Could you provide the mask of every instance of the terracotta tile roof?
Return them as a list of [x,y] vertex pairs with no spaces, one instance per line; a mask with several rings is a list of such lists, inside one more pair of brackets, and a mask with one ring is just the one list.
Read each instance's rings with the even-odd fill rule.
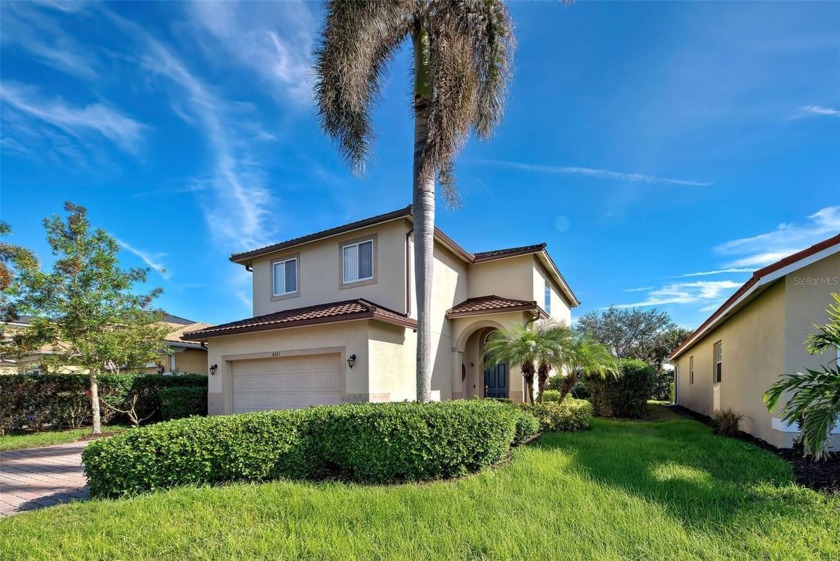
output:
[[448,318],[455,317],[460,317],[492,313],[518,311],[533,311],[540,315],[547,317],[547,314],[539,307],[535,301],[529,301],[499,297],[494,295],[475,297],[463,301],[447,311],[446,315]]
[[544,243],[532,245],[475,253],[473,258],[473,262],[481,262],[504,258],[535,253],[542,251],[546,248],[546,244]]
[[207,338],[248,332],[279,329],[362,319],[373,319],[414,329],[417,327],[416,320],[363,299],[356,299],[287,310],[215,326],[183,334],[183,340],[202,340]]
[[801,251],[793,254],[754,272],[749,280],[745,283],[706,320],[670,355],[669,359],[675,359],[686,350],[700,340],[700,335],[713,326],[730,307],[765,277],[775,272],[834,246],[840,244],[840,233]]

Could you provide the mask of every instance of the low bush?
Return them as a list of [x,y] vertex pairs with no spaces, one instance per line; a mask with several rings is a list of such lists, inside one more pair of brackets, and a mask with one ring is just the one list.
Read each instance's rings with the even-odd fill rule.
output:
[[672,399],[671,388],[674,382],[674,371],[661,369],[654,374],[653,383],[649,399],[661,401],[670,400]]
[[280,478],[314,479],[328,477],[375,483],[424,480],[453,477],[479,470],[504,458],[512,445],[535,426],[515,407],[486,400],[425,403],[352,404],[212,417],[191,417],[139,428],[118,436],[92,442],[82,454],[92,496],[98,497],[123,496],[188,484],[212,484],[234,481],[259,481]]
[[178,419],[191,416],[207,416],[207,387],[184,387],[177,387],[161,388],[159,391],[159,396],[161,407],[161,416],[163,420],[167,420]]
[[572,432],[590,429],[590,421],[592,414],[592,405],[586,401],[567,397],[561,404],[554,401],[546,401],[542,403],[530,404],[518,404],[519,408],[532,414],[539,422],[540,430],[545,432],[552,431],[565,431]]
[[[14,428],[28,427],[33,430],[42,430],[46,425],[75,427],[91,422],[91,416],[88,375],[80,374],[33,374],[0,376],[0,432]],[[160,389],[171,387],[207,387],[207,377],[198,375],[166,376],[151,374],[108,374],[98,376],[99,393],[104,403],[101,412],[103,423],[126,422],[126,417],[115,409],[128,410],[134,397],[138,397],[137,402],[138,416],[152,422],[161,420]]]
[[540,397],[543,402],[559,402],[560,400],[561,392],[558,390],[550,389],[546,389]]
[[715,411],[712,417],[712,424],[715,433],[724,436],[730,437],[736,435],[740,429],[740,424],[744,417],[742,414],[738,413],[731,408]]
[[584,382],[585,389],[589,392],[589,400],[592,404],[594,415],[605,417],[642,418],[647,415],[647,403],[653,386],[655,373],[653,369],[644,361],[632,359],[620,359],[621,376],[604,378],[596,377],[587,377]]

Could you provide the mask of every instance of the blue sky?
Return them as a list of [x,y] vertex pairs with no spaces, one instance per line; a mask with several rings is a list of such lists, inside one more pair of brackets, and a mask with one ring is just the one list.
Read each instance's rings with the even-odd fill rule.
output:
[[[759,267],[840,231],[840,3],[591,3],[517,2],[510,5],[518,40],[515,72],[504,122],[490,142],[471,140],[456,165],[464,205],[455,211],[439,206],[438,225],[471,252],[543,241],[583,304],[574,315],[611,305],[657,306],[688,327],[696,326]],[[12,241],[32,248],[49,263],[41,218],[60,212],[65,199],[88,207],[92,221],[119,239],[125,266],[151,266],[150,285],[166,289],[159,304],[170,312],[200,321],[223,322],[250,315],[250,276],[226,260],[230,254],[402,207],[410,202],[411,140],[407,49],[395,59],[374,116],[378,137],[365,177],[354,177],[318,126],[311,95],[311,60],[323,11],[320,3],[160,3],[2,2],[0,101],[2,141],[0,213],[14,227]]]

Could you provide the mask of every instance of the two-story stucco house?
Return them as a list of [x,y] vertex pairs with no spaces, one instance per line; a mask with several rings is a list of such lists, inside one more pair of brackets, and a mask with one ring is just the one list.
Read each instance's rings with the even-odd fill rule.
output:
[[[232,256],[231,260],[246,267],[253,275],[253,317],[185,334],[184,339],[208,342],[211,373],[209,384],[209,413],[218,414],[352,402],[380,402],[410,400],[416,398],[416,304],[413,277],[413,227],[410,207]],[[484,369],[482,348],[490,332],[517,323],[543,320],[570,321],[570,309],[580,304],[542,244],[480,253],[469,253],[438,229],[435,234],[433,293],[431,316],[433,366],[432,387],[433,399],[448,400],[477,396],[506,397],[521,402],[524,388],[517,365],[502,365]]]
[[[711,415],[717,410],[731,408],[744,415],[743,430],[777,447],[791,447],[798,432],[798,427],[786,424],[767,410],[762,398],[765,391],[784,374],[820,368],[840,359],[834,352],[812,355],[806,351],[805,338],[830,319],[826,311],[833,302],[831,294],[840,291],[840,234],[759,270],[672,353],[671,360],[676,367],[676,403],[704,415]],[[840,423],[828,444],[840,448]]]

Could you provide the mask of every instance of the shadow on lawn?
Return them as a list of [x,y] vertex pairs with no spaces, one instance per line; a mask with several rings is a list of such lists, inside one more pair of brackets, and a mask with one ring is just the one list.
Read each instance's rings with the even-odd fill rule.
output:
[[803,506],[810,504],[807,497],[786,485],[792,481],[790,468],[771,454],[752,445],[712,435],[706,427],[692,421],[666,422],[631,422],[595,420],[593,430],[582,433],[561,433],[545,434],[533,447],[546,450],[560,449],[571,457],[570,468],[600,483],[611,485],[645,500],[658,503],[670,514],[690,527],[708,532],[724,529],[728,531],[736,520],[741,527],[758,526],[770,511],[785,516],[797,516]]

